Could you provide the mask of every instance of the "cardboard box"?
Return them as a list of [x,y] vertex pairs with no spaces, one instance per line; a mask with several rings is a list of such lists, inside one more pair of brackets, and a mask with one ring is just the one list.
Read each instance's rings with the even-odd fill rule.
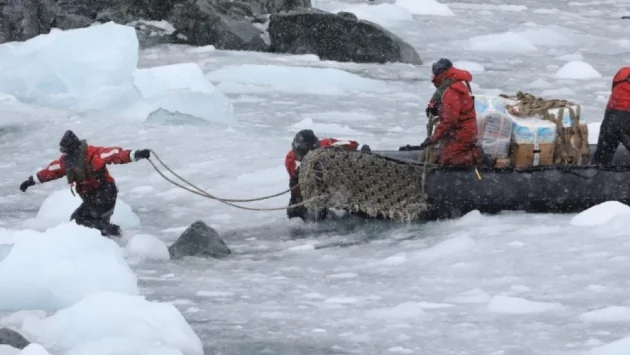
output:
[[510,167],[511,165],[511,160],[508,158],[499,158],[495,160],[495,168],[503,168]]
[[513,167],[518,168],[537,166],[552,165],[554,162],[555,143],[546,143],[544,144],[513,144],[511,148],[511,162]]

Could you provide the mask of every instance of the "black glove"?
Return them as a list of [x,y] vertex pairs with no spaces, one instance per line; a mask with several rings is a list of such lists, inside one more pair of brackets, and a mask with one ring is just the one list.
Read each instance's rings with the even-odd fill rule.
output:
[[32,175],[31,177],[30,175],[29,179],[25,180],[20,186],[20,190],[23,192],[25,192],[28,188],[28,187],[36,185],[35,184],[35,182]]
[[420,145],[420,149],[423,150],[434,143],[433,142],[430,138],[431,137],[427,137],[424,142]]
[[419,146],[412,146],[408,144],[409,145],[399,147],[398,151],[410,151],[421,150],[421,147]]
[[437,116],[439,115],[439,111],[437,107],[433,106],[428,106],[425,111],[427,117],[432,117]]
[[364,153],[369,152],[371,152],[371,150],[369,146],[370,145],[363,145],[360,150],[360,151]]
[[149,159],[150,157],[150,150],[148,149],[142,149],[144,150],[139,150],[135,151],[134,156],[135,160],[145,159]]

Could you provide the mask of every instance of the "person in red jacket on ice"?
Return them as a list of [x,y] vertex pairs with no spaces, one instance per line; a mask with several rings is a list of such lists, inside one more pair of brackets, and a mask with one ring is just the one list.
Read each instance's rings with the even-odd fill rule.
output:
[[619,144],[622,143],[626,149],[630,150],[630,67],[623,67],[617,72],[612,81],[611,95],[607,104],[603,120],[600,127],[600,131],[596,148],[593,158],[592,163],[596,165],[610,165]]
[[420,148],[423,149],[438,142],[442,143],[439,159],[439,163],[443,165],[473,165],[480,164],[483,158],[482,153],[477,144],[477,123],[473,97],[469,83],[472,79],[472,75],[467,71],[455,68],[450,60],[442,58],[432,65],[432,82],[437,89],[427,107],[427,116],[439,116],[440,121],[435,128],[434,133],[421,144]]
[[[299,172],[298,162],[301,162],[308,152],[315,149],[327,147],[339,147],[347,149],[356,150],[359,146],[358,142],[350,140],[340,140],[333,138],[318,139],[312,130],[305,129],[298,132],[294,138],[292,144],[292,148],[287,154],[285,158],[285,167],[290,178],[289,184],[292,189],[289,205],[293,205],[302,202],[302,197],[300,193],[299,188],[293,189],[299,182],[298,178]],[[302,205],[297,207],[291,207],[286,210],[289,218],[299,217],[304,218],[306,210]],[[361,148],[361,152],[370,152],[370,147],[364,144]]]
[[60,145],[61,157],[51,163],[45,168],[29,178],[20,185],[20,191],[25,192],[30,186],[55,180],[66,176],[69,184],[74,186],[76,191],[82,199],[82,203],[69,218],[80,225],[100,230],[103,236],[121,236],[120,227],[110,222],[115,207],[118,191],[115,181],[106,168],[106,164],[125,164],[150,157],[150,149],[138,150],[134,152],[117,147],[99,147],[90,145],[84,140],[80,140],[72,131],[67,130],[61,140]]

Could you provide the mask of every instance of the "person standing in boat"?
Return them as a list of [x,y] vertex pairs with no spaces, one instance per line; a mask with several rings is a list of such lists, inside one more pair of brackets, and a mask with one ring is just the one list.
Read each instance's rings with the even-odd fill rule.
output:
[[482,153],[477,144],[477,122],[473,98],[469,82],[472,81],[472,75],[467,71],[455,68],[450,60],[442,58],[432,65],[432,82],[437,89],[431,99],[426,110],[428,117],[438,116],[440,120],[431,136],[426,139],[419,147],[423,149],[440,142],[442,143],[439,159],[439,163],[443,165],[474,165],[482,163]]
[[[355,150],[359,147],[359,143],[352,140],[339,140],[335,138],[331,138],[319,139],[312,130],[306,129],[298,132],[295,136],[292,143],[292,148],[287,154],[285,158],[285,167],[290,178],[291,197],[288,205],[293,205],[302,202],[302,198],[299,188],[293,188],[299,184],[298,178],[299,172],[299,168],[298,164],[305,157],[307,153],[315,149],[326,147],[341,147],[346,149]],[[289,219],[296,217],[304,218],[306,209],[302,206],[288,208],[287,212]],[[362,145],[361,152],[369,152],[371,148],[367,145]]]
[[612,85],[611,94],[607,104],[603,120],[600,127],[600,131],[597,144],[592,163],[596,165],[610,165],[619,144],[622,143],[626,149],[630,150],[630,67],[623,67],[617,72],[612,81]]

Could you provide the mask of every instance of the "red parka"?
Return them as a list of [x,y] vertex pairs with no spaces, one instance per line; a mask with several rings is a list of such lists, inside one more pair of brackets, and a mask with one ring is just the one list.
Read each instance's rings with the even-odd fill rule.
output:
[[[320,139],[320,147],[339,146],[347,149],[356,150],[360,144],[358,142],[350,140],[346,140],[340,141],[334,138]],[[287,153],[285,160],[285,166],[288,173],[291,178],[295,172],[297,168],[297,162],[295,154],[292,150]]]
[[440,102],[431,102],[430,105],[438,105],[440,121],[430,139],[434,142],[442,142],[439,163],[445,165],[473,165],[479,163],[481,159],[481,152],[477,145],[477,123],[473,96],[465,82],[471,82],[472,76],[469,72],[455,68],[449,68],[443,73],[437,76],[432,80],[437,89],[447,80],[455,81],[443,92]]
[[630,67],[623,67],[618,71],[613,79],[612,86],[612,91],[606,108],[609,109],[625,111],[630,111]]
[[[82,197],[97,189],[101,188],[105,184],[111,184],[115,183],[114,179],[109,173],[106,167],[107,164],[125,164],[134,161],[134,156],[130,150],[124,150],[119,147],[98,147],[88,145],[86,150],[85,167],[85,180],[75,183],[75,188],[78,194]],[[59,159],[52,162],[45,168],[38,172],[34,177],[35,183],[43,183],[61,178],[67,175],[66,164],[66,154],[63,154]]]

